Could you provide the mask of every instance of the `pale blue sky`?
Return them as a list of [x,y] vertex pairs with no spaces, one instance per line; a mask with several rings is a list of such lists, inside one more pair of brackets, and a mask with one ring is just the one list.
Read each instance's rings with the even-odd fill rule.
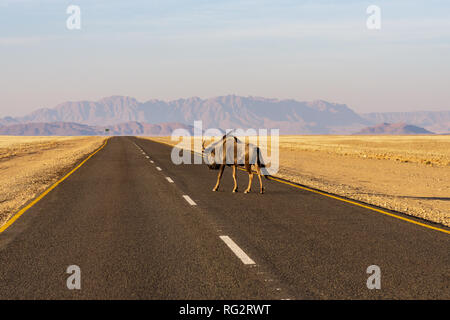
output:
[[[198,0],[131,1],[103,0],[70,1],[52,0],[0,0],[0,117],[21,115],[40,107],[50,107],[67,100],[93,100],[112,95],[129,95],[143,101],[155,98],[167,100],[193,96],[208,97],[231,94],[310,100],[320,99],[347,104],[358,112],[383,111],[450,110],[450,0],[335,1],[247,0],[210,1]],[[380,6],[382,13],[382,28],[378,31],[366,29],[366,8],[372,4]],[[81,6],[81,30],[66,30],[66,9],[71,3]]]

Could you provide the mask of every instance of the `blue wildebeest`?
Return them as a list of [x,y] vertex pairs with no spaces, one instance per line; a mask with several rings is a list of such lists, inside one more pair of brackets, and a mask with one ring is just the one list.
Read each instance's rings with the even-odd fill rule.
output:
[[217,191],[225,168],[227,166],[231,166],[233,170],[233,175],[234,185],[233,192],[237,192],[238,188],[236,176],[236,171],[239,166],[244,167],[249,176],[249,181],[248,186],[244,193],[250,192],[253,178],[253,170],[254,168],[259,178],[260,186],[260,194],[264,193],[264,189],[261,177],[261,168],[265,167],[260,148],[257,146],[243,141],[234,136],[228,134],[223,136],[220,140],[212,143],[205,147],[205,140],[202,144],[203,155],[209,168],[213,170],[219,170],[216,184],[212,190],[213,191]]

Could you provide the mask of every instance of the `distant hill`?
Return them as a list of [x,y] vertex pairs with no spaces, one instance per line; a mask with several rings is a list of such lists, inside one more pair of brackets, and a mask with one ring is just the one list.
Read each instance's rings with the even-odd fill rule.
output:
[[394,124],[386,123],[382,123],[371,127],[365,128],[354,134],[363,135],[403,135],[426,134],[433,134],[433,133],[423,128],[416,126],[403,123],[392,123]]
[[7,125],[10,125],[19,123],[20,122],[11,117],[6,117],[4,118],[0,118],[0,127]]
[[360,114],[363,118],[373,123],[406,123],[420,127],[422,127],[430,131],[437,133],[450,133],[450,111],[420,111],[416,112],[398,112],[376,113],[372,113]]
[[203,129],[212,128],[226,129],[239,128],[245,129],[250,128],[279,128],[282,134],[301,134],[349,133],[371,124],[343,104],[332,103],[320,100],[311,102],[301,102],[293,100],[283,100],[229,95],[208,99],[192,98],[169,101],[153,100],[141,103],[132,97],[114,96],[95,101],[64,102],[51,109],[39,109],[24,117],[0,119],[0,124],[6,125],[14,123],[36,123],[67,122],[98,126],[113,125],[126,122],[135,122],[152,124],[165,123],[182,123],[186,125],[193,125],[194,120],[203,120]]
[[[149,136],[167,136],[171,135],[172,131],[178,128],[183,128],[192,133],[194,128],[183,124],[175,123],[150,124],[135,122],[130,122],[118,124],[111,126],[93,126],[75,123],[63,122],[41,123],[36,123],[29,123],[8,125],[0,127],[0,135],[31,136],[84,136],[107,135],[129,135],[138,136],[142,135]],[[108,128],[109,132],[104,131]]]
[[16,124],[8,125],[0,127],[0,134],[3,135],[28,136],[53,136],[51,135],[60,136],[67,136],[90,135],[98,135],[99,131],[94,127],[86,125],[74,123],[69,123],[59,122],[57,123],[34,123]]

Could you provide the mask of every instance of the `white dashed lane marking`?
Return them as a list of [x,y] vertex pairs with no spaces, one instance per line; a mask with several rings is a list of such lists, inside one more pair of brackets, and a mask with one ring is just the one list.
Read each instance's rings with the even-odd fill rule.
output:
[[253,265],[256,263],[235,243],[230,237],[226,236],[220,236],[220,239],[225,242],[225,243],[232,251],[244,264],[249,265]]
[[159,167],[157,167],[155,168],[159,171],[161,171],[163,170]]
[[190,205],[194,206],[197,204],[187,195],[183,195],[183,197]]
[[174,183],[174,182],[170,177],[166,177],[167,181],[170,183]]

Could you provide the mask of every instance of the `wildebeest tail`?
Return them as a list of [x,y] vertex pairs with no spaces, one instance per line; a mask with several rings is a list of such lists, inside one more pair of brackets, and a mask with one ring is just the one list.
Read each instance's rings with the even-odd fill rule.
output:
[[265,163],[261,153],[261,151],[259,147],[257,147],[257,157],[256,162],[259,167],[263,168],[265,167]]

